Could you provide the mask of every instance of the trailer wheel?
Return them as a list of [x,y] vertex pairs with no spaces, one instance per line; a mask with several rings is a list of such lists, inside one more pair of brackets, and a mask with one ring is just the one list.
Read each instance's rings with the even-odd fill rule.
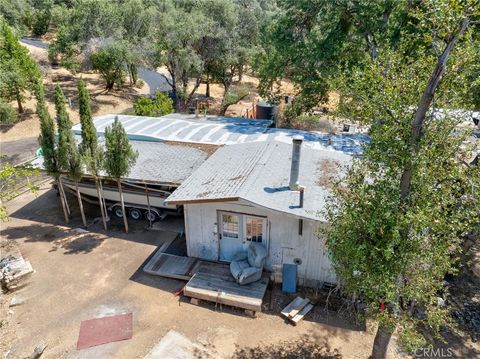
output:
[[148,212],[150,211],[146,210],[144,215],[146,220],[153,222],[158,221],[159,219],[159,217],[156,212],[152,211]]
[[112,210],[114,214],[117,218],[123,218],[123,214],[122,209],[120,206],[116,206],[112,208]]
[[130,217],[135,220],[140,220],[138,219],[142,218],[142,214],[141,210],[140,210],[136,208],[132,208],[130,211]]

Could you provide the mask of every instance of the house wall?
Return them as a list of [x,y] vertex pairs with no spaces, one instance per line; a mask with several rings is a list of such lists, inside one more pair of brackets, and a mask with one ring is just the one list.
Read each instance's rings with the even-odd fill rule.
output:
[[282,263],[294,264],[296,259],[300,259],[301,263],[298,267],[298,276],[301,284],[309,286],[317,286],[324,282],[334,283],[336,281],[326,249],[324,239],[318,237],[319,222],[306,220],[303,221],[303,233],[299,236],[299,219],[282,213],[254,206],[247,202],[241,201],[237,202],[218,202],[184,205],[188,255],[194,257],[215,261],[219,259],[218,211],[228,211],[267,217],[268,247],[267,269],[274,272],[276,281],[281,282]]

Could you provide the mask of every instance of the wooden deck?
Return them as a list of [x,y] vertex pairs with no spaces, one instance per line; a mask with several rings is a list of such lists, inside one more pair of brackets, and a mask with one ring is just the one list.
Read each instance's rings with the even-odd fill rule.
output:
[[260,281],[245,285],[238,285],[230,272],[229,264],[205,261],[198,259],[177,254],[179,246],[172,245],[173,240],[161,246],[144,267],[143,271],[150,274],[164,277],[184,280],[188,281],[184,288],[184,295],[189,297],[245,309],[255,312],[261,311],[262,303],[267,287],[269,279],[266,273]]
[[264,275],[260,281],[245,285],[238,285],[230,273],[229,266],[225,264],[203,262],[199,267],[197,271],[184,288],[184,295],[190,297],[249,310],[254,312],[261,311],[263,298],[267,289],[268,281],[268,276]]

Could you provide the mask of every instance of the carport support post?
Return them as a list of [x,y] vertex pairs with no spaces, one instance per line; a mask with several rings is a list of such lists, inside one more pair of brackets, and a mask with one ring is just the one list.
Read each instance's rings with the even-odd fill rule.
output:
[[63,189],[63,185],[61,180],[61,176],[58,176],[57,179],[57,183],[59,191],[60,197],[60,199],[62,206],[65,218],[66,223],[68,224],[69,222],[69,211],[68,204],[65,197],[65,193]]
[[78,180],[75,180],[75,187],[78,201],[80,209],[82,220],[84,227],[87,227],[87,225],[84,210],[82,201],[80,191],[79,192]]
[[128,226],[127,217],[125,209],[123,194],[121,183],[120,179],[117,179],[117,183],[120,196],[122,212],[125,229],[125,232],[128,233]]
[[102,194],[100,192],[100,188],[101,184],[100,180],[96,177],[95,176],[95,180],[97,195],[101,211],[101,214],[104,228],[105,232],[107,230],[106,217],[106,212],[105,212],[102,198]]
[[146,183],[144,183],[145,188],[146,192],[147,200],[148,211],[149,227],[150,228],[152,227],[151,214],[150,205],[149,196],[148,187]]

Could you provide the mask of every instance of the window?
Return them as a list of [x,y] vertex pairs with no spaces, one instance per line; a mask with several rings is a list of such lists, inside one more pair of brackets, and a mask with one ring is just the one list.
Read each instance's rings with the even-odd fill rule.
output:
[[263,234],[263,225],[264,221],[262,218],[246,217],[246,240],[249,241],[261,243],[262,242]]
[[237,215],[229,214],[222,214],[222,237],[237,238],[239,237],[239,218]]

